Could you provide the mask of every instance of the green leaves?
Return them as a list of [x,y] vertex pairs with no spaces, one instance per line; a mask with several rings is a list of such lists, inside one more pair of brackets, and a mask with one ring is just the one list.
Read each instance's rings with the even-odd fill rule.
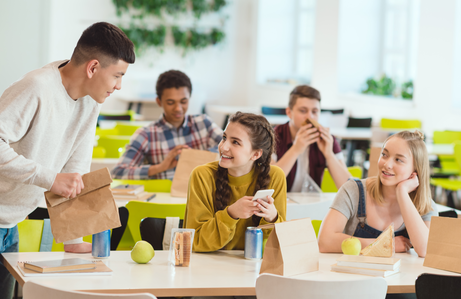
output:
[[172,32],[174,40],[175,45],[182,48],[186,51],[193,49],[194,50],[199,50],[218,43],[222,41],[225,36],[224,32],[216,28],[213,28],[210,33],[202,33],[194,29],[182,31],[177,27],[173,27]]
[[[160,48],[162,51],[165,44],[165,38],[171,28],[175,46],[184,49],[184,53],[193,50],[198,50],[221,43],[225,37],[225,33],[220,28],[208,28],[197,30],[196,24],[191,29],[180,30],[178,26],[166,23],[165,14],[171,15],[176,17],[180,14],[190,11],[197,20],[201,18],[204,14],[217,13],[227,4],[227,0],[111,0],[116,8],[117,17],[128,14],[131,20],[129,28],[120,26],[134,44],[136,51],[138,55],[145,51],[148,47]],[[146,23],[158,24],[160,20],[161,25],[156,25],[155,29],[146,29],[153,28]],[[225,17],[220,23],[223,27]]]
[[400,94],[403,99],[413,99],[413,81],[411,80],[404,82],[401,86],[400,91],[393,79],[383,74],[379,80],[376,80],[372,78],[368,78],[366,82],[366,89],[362,90],[362,93],[367,94],[379,95],[388,96],[394,96],[398,97],[400,92]]

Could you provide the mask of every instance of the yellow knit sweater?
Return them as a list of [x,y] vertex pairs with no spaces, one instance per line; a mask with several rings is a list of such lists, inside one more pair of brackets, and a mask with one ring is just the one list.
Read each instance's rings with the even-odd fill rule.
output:
[[[245,241],[245,232],[247,227],[254,225],[251,217],[247,219],[233,219],[228,213],[226,208],[215,213],[214,209],[215,177],[218,167],[218,160],[195,168],[191,174],[188,191],[187,204],[184,225],[185,228],[191,228],[196,229],[193,246],[193,250],[199,252],[208,252],[222,249],[231,250],[243,250]],[[287,200],[286,183],[286,179],[283,170],[276,166],[271,166],[270,175],[271,181],[267,189],[274,189],[274,204],[278,212],[278,217],[276,222],[281,222],[286,220],[286,204]],[[255,190],[256,178],[254,168],[251,172],[240,177],[234,177],[229,174],[229,185],[231,189],[231,199],[229,205],[231,205],[244,196],[253,196],[257,190]],[[271,230],[263,230],[265,239]],[[263,217],[259,224],[267,224]]]

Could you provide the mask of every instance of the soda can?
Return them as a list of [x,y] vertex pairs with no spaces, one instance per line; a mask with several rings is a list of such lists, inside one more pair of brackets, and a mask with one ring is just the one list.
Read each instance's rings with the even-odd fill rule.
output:
[[96,234],[93,234],[92,239],[92,256],[96,258],[108,258],[110,255],[110,230],[106,230]]
[[247,259],[261,259],[262,257],[263,241],[263,234],[262,229],[255,227],[247,227],[247,229],[245,235],[245,240],[244,257]]

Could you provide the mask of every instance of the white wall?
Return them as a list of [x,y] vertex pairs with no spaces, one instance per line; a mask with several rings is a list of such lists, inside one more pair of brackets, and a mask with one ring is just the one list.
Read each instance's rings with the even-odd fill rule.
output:
[[[122,84],[122,90],[115,93],[103,105],[102,110],[113,110],[126,109],[126,102],[118,101],[117,97],[130,98],[148,94],[155,95],[155,84],[159,74],[170,69],[177,69],[186,73],[192,79],[193,89],[190,113],[200,113],[203,103],[231,103],[237,105],[246,105],[249,57],[250,53],[248,46],[251,36],[247,25],[253,16],[251,1],[241,0],[233,0],[224,10],[229,17],[225,28],[226,38],[224,44],[207,48],[199,52],[192,52],[184,57],[181,52],[172,47],[166,47],[163,54],[151,50],[143,57],[137,57],[136,63],[130,66]],[[27,71],[37,68],[50,61],[69,58],[83,30],[94,22],[105,21],[117,24],[119,21],[115,14],[115,8],[111,0],[71,0],[67,1],[53,0],[23,0],[19,1],[7,1],[7,6],[2,5],[0,12],[0,25],[11,30],[2,34],[2,40],[13,40],[14,48],[0,47],[0,65],[2,70],[17,69],[14,73],[1,72],[0,88],[1,92],[10,84],[15,81]],[[159,112],[148,107],[144,105],[143,111],[148,119],[157,118]],[[39,58],[36,49],[46,49],[45,55]],[[178,20],[184,24],[192,23],[192,17],[188,23],[187,16]],[[217,22],[205,19],[206,24],[220,26]],[[41,8],[41,2],[49,2],[46,10]],[[45,20],[50,23],[48,29],[40,24]],[[11,24],[21,24],[17,28]],[[46,40],[40,37],[46,35]]]
[[48,24],[47,19],[49,8],[49,0],[16,0],[14,1],[1,1],[0,7],[0,95],[9,86],[25,74],[30,71],[40,67],[47,63],[47,54],[48,48],[46,42],[48,39]]

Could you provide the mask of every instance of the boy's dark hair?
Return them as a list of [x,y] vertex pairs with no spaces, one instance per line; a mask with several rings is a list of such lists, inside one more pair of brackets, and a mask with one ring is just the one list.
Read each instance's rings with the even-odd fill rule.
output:
[[92,59],[96,59],[100,62],[102,67],[106,67],[121,60],[131,64],[135,62],[135,56],[133,43],[130,40],[121,29],[109,23],[103,22],[98,22],[90,26],[84,31],[79,39],[72,55],[71,59],[76,65],[80,65]]
[[289,105],[288,105],[290,109],[293,109],[294,105],[295,105],[298,98],[304,98],[315,99],[319,101],[320,103],[321,99],[320,92],[316,89],[310,86],[306,85],[299,85],[294,88],[290,94],[289,101]]
[[178,89],[182,87],[186,87],[189,91],[190,95],[192,94],[192,85],[189,77],[184,73],[180,71],[176,70],[171,70],[161,74],[158,79],[156,85],[156,92],[159,99],[161,99],[162,94],[165,89],[174,88]]

